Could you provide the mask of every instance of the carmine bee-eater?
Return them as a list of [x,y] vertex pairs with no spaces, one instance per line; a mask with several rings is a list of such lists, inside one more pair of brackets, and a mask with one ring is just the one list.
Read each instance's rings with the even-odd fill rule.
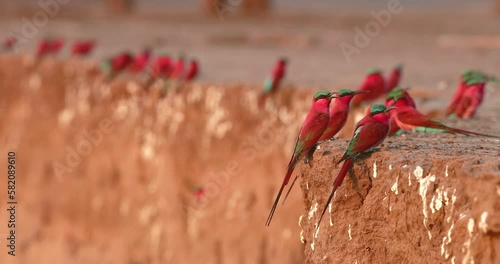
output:
[[156,57],[152,64],[152,68],[151,69],[150,74],[144,85],[145,88],[147,89],[153,84],[156,79],[160,78],[164,79],[168,79],[171,74],[173,68],[171,58],[167,55],[161,55],[157,57]]
[[[399,107],[410,106],[408,107],[417,108],[414,101],[407,91],[409,88],[397,87],[391,91],[387,96],[385,104],[386,107],[392,106]],[[390,120],[390,128],[388,136],[391,136],[400,130],[400,129],[396,122],[395,118],[393,115],[394,111],[389,112]]]
[[151,76],[154,78],[169,78],[170,74],[172,73],[173,67],[171,59],[168,55],[161,55],[157,57],[156,57],[153,63],[152,67]]
[[199,69],[198,63],[196,59],[191,59],[185,75],[184,78],[185,81],[191,81],[195,79],[197,77]]
[[346,175],[352,166],[355,159],[361,154],[367,151],[371,151],[375,147],[379,146],[386,139],[389,129],[389,119],[388,112],[395,107],[386,107],[383,105],[374,105],[370,108],[370,112],[362,119],[358,122],[355,128],[355,131],[342,158],[337,163],[344,162],[338,174],[333,183],[333,188],[322,213],[318,222],[317,227],[318,228],[325,213],[331,201],[336,190],[342,183]]
[[173,67],[173,70],[170,77],[173,79],[182,80],[184,76],[185,72],[185,59],[183,54],[180,54]]
[[51,39],[47,38],[40,41],[37,46],[36,51],[34,66],[36,68],[45,57],[49,55],[56,55],[62,48],[65,42],[61,39]]
[[278,89],[280,84],[286,73],[286,69],[287,61],[285,58],[280,58],[277,62],[274,68],[272,69],[271,73],[266,79],[264,83],[264,88],[263,93],[265,94],[269,94],[273,93]]
[[139,73],[145,70],[149,63],[149,62],[151,55],[151,49],[149,48],[145,48],[142,52],[138,54],[134,57],[132,62],[129,68],[129,71],[133,73]]
[[369,93],[365,93],[355,97],[352,101],[351,106],[353,107],[357,107],[363,103],[374,100],[385,93],[386,89],[385,88],[385,81],[379,69],[373,68],[367,72],[367,75],[359,88],[361,90],[369,91]]
[[353,98],[357,95],[369,92],[364,90],[358,90],[354,91],[345,89],[339,91],[337,95],[339,97],[334,100],[332,107],[331,106],[330,110],[329,122],[327,128],[319,140],[319,142],[331,139],[341,130],[347,121],[349,110],[350,103]]
[[466,89],[457,105],[455,112],[458,118],[466,118],[464,119],[472,118],[475,114],[478,108],[482,102],[484,98],[484,96],[486,81],[482,76],[478,76],[468,80],[466,85]]
[[2,44],[2,48],[7,51],[12,51],[17,42],[17,39],[14,37],[6,37],[3,42]]
[[280,58],[276,63],[269,76],[265,79],[262,93],[259,98],[259,105],[263,105],[267,97],[272,95],[273,94],[278,90],[281,83],[286,73],[286,70],[287,62],[286,58]]
[[122,72],[129,66],[132,61],[132,55],[128,52],[123,52],[115,56],[105,60],[101,65],[102,68],[107,77],[107,80],[111,80],[118,74]]
[[64,40],[60,38],[56,39],[53,39],[50,43],[50,49],[52,54],[56,54],[60,52],[62,49],[64,45]]
[[453,97],[448,107],[445,112],[445,116],[449,116],[455,113],[456,109],[457,106],[462,98],[464,93],[467,88],[467,83],[471,78],[479,76],[481,74],[475,71],[471,70],[465,70],[460,77],[459,84]]
[[[350,101],[351,101],[353,97],[359,94],[367,92],[362,90],[353,91],[351,90],[345,89],[341,90],[337,93],[337,97],[334,101],[333,104],[330,108],[329,115],[329,120],[328,125],[325,131],[318,141],[318,142],[307,154],[305,158],[306,163],[308,163],[312,157],[315,151],[318,144],[323,141],[331,139],[341,130],[347,121],[349,110]],[[298,177],[296,176],[293,181],[288,190],[283,200],[283,204],[284,204]]]
[[93,50],[95,46],[95,42],[90,40],[85,40],[87,41],[75,41],[72,46],[72,51],[71,51],[73,56],[86,56],[90,54]]
[[475,135],[489,137],[497,138],[499,137],[469,131],[455,128],[452,128],[445,125],[438,121],[434,120],[427,116],[421,113],[416,109],[410,106],[398,106],[391,115],[394,117],[397,124],[401,129],[408,131],[412,131],[419,127],[429,128],[448,133],[456,134],[471,135]]
[[394,88],[398,86],[402,76],[403,65],[401,64],[397,64],[399,65],[396,65],[394,69],[393,69],[388,77],[387,82],[387,89],[386,93],[387,93],[391,92]]
[[287,172],[276,198],[266,222],[266,226],[269,226],[283,190],[288,183],[295,167],[302,158],[309,152],[311,148],[315,147],[317,142],[326,129],[329,121],[329,108],[331,100],[336,97],[336,93],[332,93],[327,91],[319,91],[314,94],[312,104],[304,122],[301,127],[295,145],[293,154],[287,168]]
[[38,44],[36,54],[37,60],[41,60],[44,57],[48,55],[56,55],[62,48],[64,44],[64,40],[62,39],[49,39],[48,38],[41,40]]
[[43,39],[38,43],[36,51],[36,57],[40,59],[41,58],[49,54],[51,49],[50,46],[50,40],[46,39]]

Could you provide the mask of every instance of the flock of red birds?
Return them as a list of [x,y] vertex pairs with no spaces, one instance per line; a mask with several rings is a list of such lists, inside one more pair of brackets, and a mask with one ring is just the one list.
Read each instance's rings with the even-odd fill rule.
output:
[[[453,98],[445,112],[446,116],[466,119],[474,117],[484,98],[485,89],[486,83],[491,81],[498,82],[498,79],[491,76],[485,75],[477,71],[469,70],[465,70],[459,79],[459,84]],[[386,79],[380,70],[375,68],[369,69],[366,76],[359,87],[359,90],[368,91],[367,93],[363,93],[353,97],[350,105],[354,108],[358,107],[363,104],[368,103],[385,96],[391,93],[395,88],[399,86],[402,76],[403,65],[399,64],[392,69]],[[260,98],[262,102],[276,92],[285,76],[287,63],[286,59],[281,58],[277,62],[266,79],[264,84],[264,88]],[[468,81],[473,77],[480,77],[484,77],[479,81],[468,85]],[[411,106],[416,107],[412,98],[411,100]],[[405,90],[405,95],[409,95]]]
[[[126,72],[137,74],[146,72],[149,76],[144,87],[149,87],[155,80],[159,79],[184,81],[188,82],[196,79],[199,73],[199,66],[196,59],[192,59],[186,63],[183,55],[179,56],[176,60],[167,55],[158,55],[154,57],[150,48],[146,48],[140,53],[135,55],[127,51],[122,52],[104,60],[100,66],[109,81],[121,73]],[[35,57],[35,66],[39,64],[45,57],[58,55],[64,47],[65,43],[64,39],[60,38],[46,38],[39,41],[36,48]],[[95,42],[91,40],[77,40],[71,44],[71,56],[78,57],[84,57],[90,55],[94,50],[96,46]],[[17,40],[12,37],[7,37],[2,44],[3,50],[10,51],[14,50]]]
[[[398,65],[392,71],[386,80],[379,69],[370,69],[358,90],[345,89],[334,92],[323,90],[315,93],[310,109],[299,131],[292,156],[282,183],[266,221],[266,226],[270,225],[284,189],[288,184],[296,165],[302,160],[309,165],[317,146],[328,140],[333,140],[335,135],[344,127],[351,108],[356,108],[363,104],[369,104],[380,97],[385,97],[385,105],[375,104],[369,107],[364,117],[356,124],[353,135],[343,155],[337,163],[344,162],[334,181],[332,190],[316,226],[317,230],[337,188],[340,187],[349,170],[354,166],[354,161],[363,154],[371,152],[384,141],[386,137],[403,131],[441,132],[455,134],[471,135],[495,138],[499,137],[450,127],[420,112],[417,108],[415,102],[406,89],[399,86],[402,75],[402,66]],[[498,79],[478,71],[467,70],[462,73],[457,90],[452,101],[445,112],[446,116],[465,119],[473,117],[484,98],[486,82],[494,81],[498,83]],[[285,74],[286,63],[280,59],[265,82],[261,98],[266,98],[272,95],[278,88]],[[283,204],[298,177],[297,175],[292,182],[283,200]],[[357,180],[351,175],[354,185],[357,186]]]

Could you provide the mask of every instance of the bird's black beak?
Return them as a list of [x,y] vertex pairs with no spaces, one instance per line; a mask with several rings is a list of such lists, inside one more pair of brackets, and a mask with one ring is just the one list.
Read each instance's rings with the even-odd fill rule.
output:
[[355,90],[357,91],[353,91],[352,95],[354,96],[355,95],[364,93],[368,93],[371,91],[363,90]]

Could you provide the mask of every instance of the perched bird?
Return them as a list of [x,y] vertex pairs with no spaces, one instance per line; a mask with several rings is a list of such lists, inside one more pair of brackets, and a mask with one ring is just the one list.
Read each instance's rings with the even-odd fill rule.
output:
[[49,55],[57,55],[60,51],[62,48],[64,44],[64,40],[62,39],[52,39],[46,38],[44,39],[43,39],[38,43],[36,51],[35,66],[39,64],[42,59]]
[[[323,141],[331,139],[341,130],[347,121],[349,110],[349,106],[350,102],[354,96],[368,91],[359,90],[355,91],[345,89],[339,91],[337,95],[338,97],[334,100],[333,104],[330,108],[328,125],[325,131],[316,144],[311,149],[307,154],[305,158],[306,163],[308,164],[314,153],[316,149],[318,144]],[[296,176],[293,181],[288,190],[283,200],[283,204],[284,204],[298,177]]]
[[51,41],[48,39],[44,39],[40,41],[39,40],[36,51],[36,56],[39,60],[40,59],[47,55],[51,53]]
[[196,59],[191,59],[191,60],[185,74],[184,79],[186,81],[191,81],[195,79],[197,77],[199,69],[198,63]]
[[385,104],[386,106],[390,106],[394,105],[401,100],[404,101],[405,105],[412,106],[410,107],[416,108],[416,105],[413,98],[410,96],[408,92],[406,92],[410,89],[408,88],[397,87],[391,91],[387,96],[386,102]]
[[445,112],[445,116],[450,116],[454,114],[459,103],[462,98],[464,93],[467,88],[467,83],[470,79],[478,76],[482,75],[476,71],[470,70],[468,70],[470,69],[466,70],[461,74],[459,84],[453,97],[452,100],[449,105]]
[[279,87],[286,73],[287,60],[284,58],[280,58],[276,63],[270,74],[265,80],[264,84],[263,91],[259,98],[259,105],[263,105],[267,97],[275,93]]
[[302,158],[313,148],[328,126],[329,118],[329,108],[332,98],[336,98],[336,93],[332,93],[327,91],[317,91],[313,98],[312,104],[304,122],[301,127],[295,145],[293,154],[287,168],[287,172],[266,222],[266,226],[269,226],[283,190],[288,183],[295,167]]
[[379,145],[386,139],[389,129],[389,119],[388,112],[395,107],[386,107],[383,105],[374,105],[370,108],[370,112],[356,124],[355,131],[342,158],[336,163],[344,162],[338,174],[333,183],[333,188],[322,213],[318,222],[317,229],[331,201],[336,190],[342,183],[346,175],[352,166],[355,159],[361,154],[368,151],[372,151],[374,147]]
[[407,105],[406,106],[397,106],[396,110],[392,114],[398,126],[402,129],[408,131],[412,131],[419,127],[429,128],[448,133],[457,134],[470,135],[474,135],[498,138],[494,136],[478,133],[460,129],[448,127],[440,122],[432,119],[429,117],[421,113],[416,109],[412,107]]
[[183,54],[181,54],[176,61],[173,67],[173,70],[170,77],[173,79],[181,80],[184,78],[185,72],[185,59]]
[[486,80],[482,77],[477,76],[471,79],[467,82],[465,91],[464,91],[462,96],[456,107],[455,112],[458,118],[472,118],[475,114],[478,108],[482,102],[484,98]]
[[[397,87],[391,91],[387,96],[385,104],[386,107],[392,106],[399,107],[410,106],[408,107],[416,108],[416,105],[413,99],[406,90],[410,89],[408,88]],[[389,113],[390,119],[390,129],[388,135],[389,136],[393,135],[400,130],[399,126],[397,124],[394,116],[393,115],[394,111]]]
[[72,50],[72,55],[75,56],[86,56],[90,54],[94,48],[95,46],[95,42],[93,41],[88,40],[86,41],[77,41],[73,43]]
[[56,39],[49,39],[47,38],[41,41],[40,40],[37,50],[34,62],[34,68],[37,68],[39,64],[43,61],[44,58],[50,55],[56,56],[61,50],[64,45],[64,40],[60,38]]
[[12,51],[17,42],[17,39],[14,37],[6,37],[3,42],[2,44],[2,48],[7,51]]
[[201,199],[205,197],[206,196],[206,192],[204,187],[200,185],[196,185],[194,186],[193,187],[193,194],[194,194],[196,198]]
[[365,93],[355,97],[352,101],[351,106],[353,107],[357,107],[363,103],[377,99],[379,96],[383,95],[386,90],[385,87],[385,81],[379,69],[371,68],[367,73],[367,75],[359,89],[362,90],[369,91],[369,93]]
[[161,55],[156,57],[152,64],[152,67],[149,75],[144,85],[144,88],[148,89],[154,82],[155,80],[159,78],[164,79],[168,79],[172,73],[173,67],[171,59],[168,55]]
[[347,121],[349,110],[350,103],[353,98],[357,95],[369,92],[364,90],[358,90],[354,91],[346,89],[338,91],[338,98],[334,100],[332,107],[330,109],[330,117],[327,129],[325,131],[319,140],[319,142],[331,139],[341,130]]
[[138,73],[143,72],[146,68],[148,66],[151,55],[151,49],[146,47],[143,51],[134,57],[129,68],[129,71],[133,73]]
[[168,55],[161,55],[156,57],[153,63],[151,72],[151,76],[154,78],[169,78],[170,74],[172,73],[173,67],[171,59]]
[[387,93],[391,92],[394,88],[398,86],[400,81],[402,77],[402,73],[403,65],[401,64],[397,64],[399,65],[396,65],[394,69],[393,69],[388,77],[387,82],[387,87],[386,93]]
[[130,53],[125,51],[113,57],[106,59],[101,65],[101,67],[106,75],[108,81],[112,80],[115,76],[124,71],[129,66],[132,61],[133,57]]
[[264,83],[264,88],[263,93],[266,94],[270,94],[275,92],[278,88],[280,84],[286,73],[286,69],[287,61],[285,58],[280,58],[277,62],[274,68],[272,69],[271,73],[266,79]]
[[50,52],[51,54],[55,55],[59,53],[62,49],[64,45],[64,40],[61,38],[56,38],[58,39],[53,39],[49,42]]

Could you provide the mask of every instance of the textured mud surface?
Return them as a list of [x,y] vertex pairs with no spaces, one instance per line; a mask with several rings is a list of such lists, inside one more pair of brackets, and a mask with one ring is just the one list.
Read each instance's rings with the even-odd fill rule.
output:
[[[46,61],[34,73],[29,65],[29,57],[3,56],[0,63],[1,121],[0,139],[3,145],[18,152],[20,211],[19,261],[30,263],[195,263],[202,259],[207,263],[325,263],[409,262],[416,263],[470,260],[486,264],[498,259],[499,140],[448,135],[410,135],[388,140],[383,149],[355,166],[366,200],[362,205],[348,178],[334,199],[331,216],[333,227],[328,225],[330,216],[325,217],[317,237],[313,239],[313,227],[337,169],[333,162],[345,146],[345,139],[326,144],[316,153],[313,168],[299,164],[303,200],[296,188],[285,206],[280,206],[270,228],[264,228],[265,218],[278,187],[299,126],[308,108],[313,90],[293,90],[280,92],[274,104],[268,103],[264,109],[257,109],[257,88],[241,86],[226,87],[195,84],[185,86],[163,98],[141,95],[138,82],[124,76],[107,85],[93,72],[91,63]],[[480,119],[457,122],[458,126],[492,134],[499,130],[495,112],[484,111]],[[206,198],[198,199],[191,193],[195,184],[206,187]]]
[[467,137],[447,135],[410,135],[406,137],[389,139],[379,151],[355,164],[354,172],[358,179],[361,192],[365,199],[361,201],[348,176],[337,192],[317,232],[316,225],[331,190],[331,185],[340,168],[333,163],[343,154],[340,149],[345,148],[346,143],[341,140],[324,144],[315,157],[313,169],[303,167],[301,174],[301,187],[304,194],[305,212],[301,217],[300,225],[304,228],[301,237],[305,245],[307,263],[493,263],[499,262],[500,238],[500,217],[499,213],[500,189],[500,142],[494,139],[472,139]]
[[[337,45],[343,41],[353,43],[354,27],[361,27],[372,19],[369,10],[324,17],[297,16],[290,20],[286,16],[259,20],[201,20],[196,16],[171,16],[119,18],[108,21],[73,20],[63,15],[51,20],[35,38],[20,46],[19,53],[31,53],[38,37],[50,34],[71,40],[82,37],[97,39],[99,47],[89,61],[47,59],[36,71],[31,68],[29,56],[0,55],[0,155],[14,149],[18,156],[19,219],[18,257],[12,258],[0,251],[0,263],[224,263],[473,263],[499,263],[499,184],[500,142],[491,139],[446,135],[409,135],[388,140],[382,149],[356,164],[354,171],[365,199],[363,204],[347,178],[335,197],[330,214],[326,216],[315,239],[314,227],[338,169],[335,164],[352,132],[355,117],[365,112],[359,109],[354,113],[337,141],[326,144],[315,154],[313,168],[300,164],[296,169],[301,185],[293,190],[285,206],[280,205],[270,227],[265,229],[264,223],[285,171],[297,132],[309,106],[311,95],[318,89],[356,88],[368,67],[378,66],[387,69],[400,62],[406,63],[403,84],[411,86],[419,109],[438,118],[453,93],[459,72],[468,67],[498,74],[500,50],[496,49],[446,49],[439,45],[444,33],[460,37],[468,34],[499,35],[498,20],[485,14],[483,7],[416,13],[409,9],[394,18],[349,64]],[[124,49],[139,50],[146,44],[158,51],[174,55],[182,51],[201,59],[200,83],[187,85],[163,98],[139,94],[141,80],[135,76],[122,76],[110,83],[103,83],[102,78],[92,70],[93,62]],[[475,120],[446,122],[452,126],[498,135],[500,131],[500,99],[498,86],[489,86],[485,102]],[[256,103],[260,85],[277,56],[288,56],[291,62],[284,89],[277,94],[276,101],[259,110]],[[22,30],[18,18],[1,20],[0,35]],[[206,198],[197,199],[191,190],[197,184],[206,188]],[[5,237],[5,214],[0,212],[0,237]],[[0,211],[5,212],[6,191],[0,191]],[[5,169],[6,159],[0,158],[0,167]]]

